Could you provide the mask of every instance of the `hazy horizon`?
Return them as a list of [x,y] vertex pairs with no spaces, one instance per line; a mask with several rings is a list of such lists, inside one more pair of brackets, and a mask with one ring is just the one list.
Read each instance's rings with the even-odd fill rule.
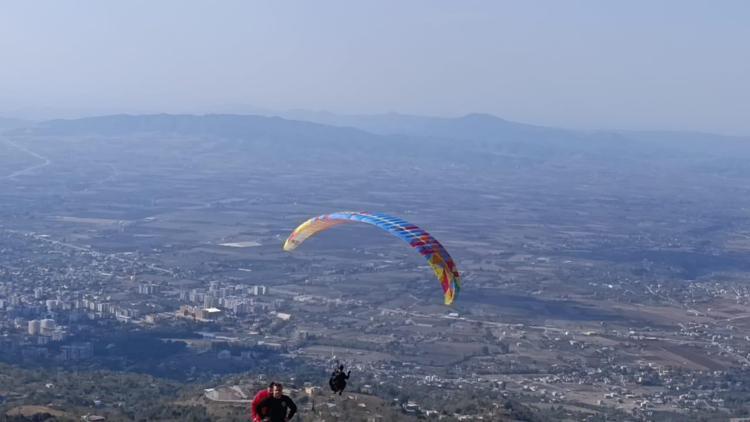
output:
[[66,117],[116,113],[206,113],[258,108],[274,111],[298,109],[330,111],[339,114],[377,114],[391,112],[430,116],[452,117],[485,112],[509,120],[539,125],[579,129],[686,130],[750,136],[750,124],[745,117],[750,93],[750,57],[742,54],[749,35],[750,3],[728,0],[717,4],[669,1],[654,4],[642,1],[619,4],[591,2],[411,2],[306,2],[268,3],[224,2],[218,5],[191,1],[96,3],[52,1],[31,4],[16,2],[6,4],[0,18],[0,49],[5,57],[0,72],[0,116],[31,118]]

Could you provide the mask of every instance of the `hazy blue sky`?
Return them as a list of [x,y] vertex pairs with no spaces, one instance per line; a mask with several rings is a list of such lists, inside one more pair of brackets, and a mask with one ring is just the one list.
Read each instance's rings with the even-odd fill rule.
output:
[[0,115],[11,115],[13,110],[44,107],[95,112],[124,111],[209,111],[244,104],[273,109],[303,108],[348,113],[398,112],[450,116],[482,111],[517,121],[577,128],[651,128],[699,130],[750,135],[750,1],[466,1],[352,1],[161,1],[17,1],[0,1]]

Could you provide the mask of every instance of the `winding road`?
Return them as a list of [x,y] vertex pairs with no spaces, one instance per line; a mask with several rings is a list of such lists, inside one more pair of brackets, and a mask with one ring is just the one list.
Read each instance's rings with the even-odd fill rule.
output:
[[0,180],[4,179],[13,180],[20,176],[31,174],[37,170],[41,168],[45,167],[51,164],[51,160],[39,154],[13,142],[9,140],[5,139],[0,139],[0,141],[10,146],[26,153],[42,161],[42,163],[36,164],[20,170],[14,172],[8,175],[4,176],[0,176]]

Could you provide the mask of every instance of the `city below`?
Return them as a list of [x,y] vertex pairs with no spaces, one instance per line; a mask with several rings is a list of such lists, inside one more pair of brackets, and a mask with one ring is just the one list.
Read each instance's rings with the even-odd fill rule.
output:
[[[673,154],[667,139],[650,156],[627,148],[606,135],[584,135],[538,156],[539,143],[433,140],[444,149],[423,151],[427,138],[374,134],[347,128],[255,116],[223,116],[221,132],[212,132],[210,116],[180,116],[204,130],[193,135],[174,129],[174,116],[118,116],[56,122],[7,131],[0,143],[0,410],[10,417],[39,412],[77,420],[150,420],[168,409],[184,420],[234,420],[248,417],[250,399],[271,380],[281,381],[300,407],[299,420],[574,420],[723,420],[746,417],[750,374],[750,232],[748,168],[738,162],[750,157],[750,144],[726,140],[731,153],[707,154],[697,140],[694,149]],[[308,217],[341,210],[370,210],[401,216],[431,232],[451,253],[462,276],[462,288],[452,306],[443,305],[443,291],[428,263],[401,240],[367,224],[338,227],[309,239],[291,253],[281,249],[287,236]],[[329,393],[328,376],[338,362],[353,372],[342,396]],[[495,124],[489,117],[470,116],[460,123],[465,127]],[[402,144],[397,156],[370,146]],[[55,387],[68,381],[75,385],[68,394]],[[263,134],[233,135],[260,126]]]

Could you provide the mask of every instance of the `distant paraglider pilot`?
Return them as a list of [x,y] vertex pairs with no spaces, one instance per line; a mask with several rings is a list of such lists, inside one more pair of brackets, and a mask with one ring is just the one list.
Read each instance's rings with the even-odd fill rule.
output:
[[333,392],[341,395],[346,387],[347,382],[345,381],[349,379],[351,371],[344,373],[344,365],[340,365],[339,367],[335,369],[331,376],[329,380],[329,385]]
[[287,422],[297,413],[297,407],[293,401],[287,396],[283,394],[283,385],[274,382],[271,395],[261,401],[253,407],[256,414],[261,416],[261,421],[266,422]]

